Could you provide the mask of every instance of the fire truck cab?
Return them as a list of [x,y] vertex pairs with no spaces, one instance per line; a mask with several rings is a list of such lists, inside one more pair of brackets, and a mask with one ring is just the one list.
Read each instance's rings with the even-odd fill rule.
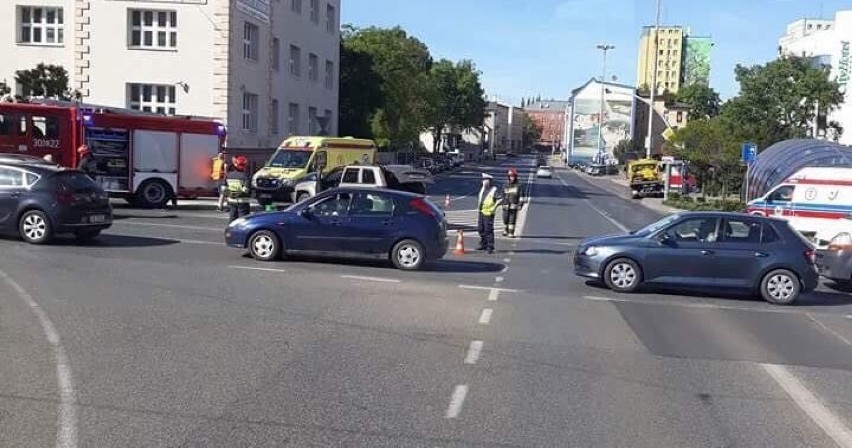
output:
[[113,197],[123,198],[140,207],[162,207],[174,196],[181,198],[192,198],[217,195],[217,186],[211,175],[213,159],[223,146],[225,127],[211,119],[187,117],[170,117],[129,110],[64,102],[40,102],[36,103],[0,103],[0,153],[15,153],[41,157],[51,154],[55,163],[68,167],[76,167],[78,160],[77,148],[86,143],[96,160],[97,169],[89,174]]

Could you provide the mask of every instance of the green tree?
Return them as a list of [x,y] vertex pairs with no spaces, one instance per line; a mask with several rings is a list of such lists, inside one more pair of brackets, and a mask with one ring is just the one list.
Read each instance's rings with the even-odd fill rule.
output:
[[703,84],[692,84],[679,90],[675,100],[680,103],[686,104],[689,108],[689,115],[690,119],[705,119],[714,117],[719,115],[721,104],[720,96],[715,90],[710,87]]
[[711,194],[720,194],[724,196],[738,187],[742,179],[743,169],[739,164],[741,143],[731,132],[725,121],[718,117],[709,119],[701,119],[690,121],[686,127],[678,129],[670,141],[666,142],[664,150],[667,154],[689,162],[691,170],[702,187],[702,195]]
[[365,51],[356,49],[347,44],[347,38],[352,31],[351,28],[344,28],[340,46],[340,58],[339,131],[340,135],[345,135],[366,138],[372,138],[371,119],[382,104],[382,78],[375,72],[373,57]]
[[[811,58],[783,57],[767,64],[748,67],[736,66],[736,78],[740,85],[740,94],[723,105],[721,115],[741,142],[747,140],[755,142],[761,150],[777,142],[789,139],[806,137],[818,103],[821,115],[828,115],[844,100],[837,82],[829,79],[830,67],[815,67]],[[835,123],[828,123],[826,127],[833,128],[839,135],[843,130]]]
[[344,32],[344,45],[351,50],[369,55],[372,60],[373,69],[381,80],[381,103],[371,116],[370,121],[371,134],[382,145],[401,146],[417,142],[420,132],[427,129],[427,117],[430,110],[428,96],[430,89],[429,75],[432,61],[428,48],[419,40],[409,35],[399,27],[388,29],[373,27],[360,29],[349,27]]
[[528,114],[524,114],[522,131],[523,133],[523,143],[524,147],[529,147],[533,145],[540,140],[543,132],[542,128],[534,121],[531,118]]
[[69,78],[68,73],[63,67],[56,65],[47,65],[43,63],[39,63],[34,69],[16,71],[15,79],[21,86],[22,96],[25,100],[34,97],[40,97],[52,99],[69,99],[73,96],[69,89]]
[[450,128],[457,130],[469,129],[482,126],[485,110],[484,90],[479,79],[480,74],[471,61],[464,60],[455,64],[444,58],[433,65],[430,72],[430,86],[429,99],[430,107],[428,116],[429,124],[433,137],[433,151],[437,151],[444,131]]

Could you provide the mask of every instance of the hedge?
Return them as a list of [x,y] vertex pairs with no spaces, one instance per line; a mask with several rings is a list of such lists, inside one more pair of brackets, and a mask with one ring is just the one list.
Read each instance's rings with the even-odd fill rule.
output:
[[666,201],[662,202],[667,206],[679,209],[691,211],[717,211],[742,212],[746,210],[746,205],[742,202],[738,200],[731,200],[713,199],[709,200],[703,197],[694,198],[687,196],[681,196],[676,193],[672,193]]

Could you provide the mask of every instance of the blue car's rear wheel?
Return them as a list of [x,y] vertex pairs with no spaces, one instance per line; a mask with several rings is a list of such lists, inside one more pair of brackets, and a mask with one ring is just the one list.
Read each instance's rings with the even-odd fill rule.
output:
[[273,261],[278,259],[282,251],[282,245],[279,238],[273,232],[265,230],[261,230],[252,234],[249,239],[248,248],[250,255],[255,259],[261,261]]
[[392,250],[390,256],[392,262],[396,268],[403,270],[417,270],[422,266],[425,260],[425,254],[422,245],[414,240],[402,240],[395,245]]

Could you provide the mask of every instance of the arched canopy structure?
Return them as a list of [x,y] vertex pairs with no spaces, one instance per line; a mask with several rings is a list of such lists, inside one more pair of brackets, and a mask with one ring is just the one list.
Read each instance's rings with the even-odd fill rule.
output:
[[754,198],[762,195],[802,168],[807,167],[852,167],[852,147],[842,145],[829,141],[808,139],[785,140],[775,144],[761,152],[751,167],[749,173],[749,197]]

